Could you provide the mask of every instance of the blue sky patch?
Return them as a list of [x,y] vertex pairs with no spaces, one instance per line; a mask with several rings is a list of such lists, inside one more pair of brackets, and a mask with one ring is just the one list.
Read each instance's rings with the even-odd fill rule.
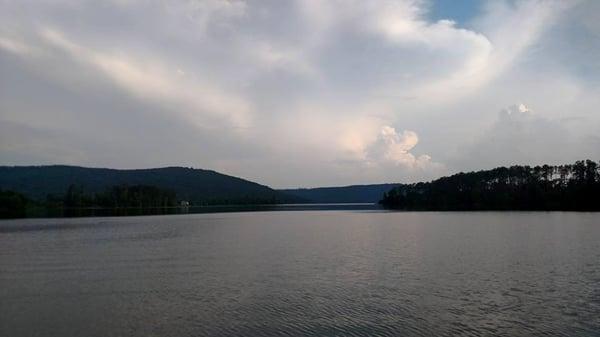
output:
[[466,25],[470,20],[478,14],[482,4],[486,1],[480,0],[433,0],[431,4],[430,17],[432,21],[437,21],[443,19],[447,19],[455,21],[460,26]]

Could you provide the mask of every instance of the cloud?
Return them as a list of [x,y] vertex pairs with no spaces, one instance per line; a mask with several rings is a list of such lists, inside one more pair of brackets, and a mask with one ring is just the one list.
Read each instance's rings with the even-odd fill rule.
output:
[[479,169],[510,165],[560,164],[586,158],[593,158],[599,151],[584,151],[584,145],[589,139],[573,131],[569,124],[581,122],[577,120],[563,120],[546,117],[534,111],[523,103],[519,103],[503,109],[499,112],[496,121],[486,128],[482,134],[468,146],[468,148],[454,165],[468,165],[469,169]]
[[460,99],[472,94],[506,72],[540,37],[556,18],[559,14],[575,4],[575,2],[543,1],[520,1],[516,2],[502,1],[490,1],[484,7],[486,13],[473,24],[477,31],[457,28],[452,21],[442,20],[429,27],[431,34],[435,39],[437,46],[444,46],[456,53],[460,53],[460,58],[463,62],[445,75],[428,82],[414,89],[412,95],[430,98],[443,104]]
[[398,166],[409,169],[423,169],[433,164],[430,156],[424,155],[416,156],[410,152],[417,144],[419,140],[417,134],[413,131],[405,130],[401,133],[397,133],[393,127],[387,126],[383,126],[380,131],[377,140],[371,145],[367,149],[366,157],[371,164],[378,164],[382,162],[386,162]]
[[392,126],[384,125],[376,129],[372,129],[374,134],[364,135],[353,133],[348,133],[342,138],[345,142],[348,156],[339,162],[341,172],[347,171],[349,166],[354,166],[366,173],[362,173],[373,181],[390,181],[390,176],[402,176],[405,182],[432,178],[446,171],[444,165],[435,161],[427,154],[415,155],[415,148],[419,142],[419,138],[416,132],[409,130],[398,132]]
[[185,73],[177,67],[165,65],[149,57],[139,58],[124,56],[117,53],[99,52],[80,45],[70,40],[61,33],[55,30],[46,28],[41,31],[40,35],[46,42],[66,52],[76,61],[93,67],[108,77],[121,87],[141,99],[153,101],[167,107],[176,106],[178,111],[190,121],[201,127],[206,121],[205,116],[223,117],[235,127],[246,127],[250,122],[250,111],[249,104],[242,99],[230,93],[226,93],[211,85],[197,80],[186,78]]
[[[38,161],[72,162],[117,167],[139,167],[182,164],[215,169],[277,186],[308,186],[426,179],[465,168],[517,161],[548,161],[592,154],[600,121],[595,107],[600,105],[597,31],[593,1],[525,0],[491,0],[480,3],[479,14],[468,22],[455,23],[451,17],[432,21],[429,0],[331,0],[260,1],[220,0],[165,2],[161,0],[139,1],[41,1],[0,2],[0,121],[19,124],[31,141],[20,144],[9,137],[0,153],[0,164],[34,164]],[[505,105],[521,100],[534,106],[527,114],[519,108],[500,118],[494,113]],[[102,145],[103,136],[126,143],[126,146]],[[42,148],[52,149],[53,156],[42,155]],[[47,139],[45,147],[35,143]]]
[[0,48],[12,53],[20,55],[26,55],[30,53],[31,53],[31,48],[20,42],[9,38],[0,36]]

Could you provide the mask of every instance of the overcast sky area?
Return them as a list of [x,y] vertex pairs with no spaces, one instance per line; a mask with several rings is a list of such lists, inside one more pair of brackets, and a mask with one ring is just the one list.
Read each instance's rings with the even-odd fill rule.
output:
[[600,0],[503,0],[394,0],[286,0],[189,0],[185,1],[133,0],[0,0],[0,165],[67,164],[98,167],[127,168],[182,166],[211,169],[276,187],[304,187],[427,180],[452,173],[516,164],[560,164],[582,159],[600,160]]

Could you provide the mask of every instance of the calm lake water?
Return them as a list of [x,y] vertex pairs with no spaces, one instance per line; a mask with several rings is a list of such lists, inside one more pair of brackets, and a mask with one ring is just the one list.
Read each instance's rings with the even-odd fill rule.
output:
[[334,210],[252,212],[109,218],[29,219],[0,221],[0,336],[425,336],[600,336],[600,215],[591,213],[457,213],[428,213]]

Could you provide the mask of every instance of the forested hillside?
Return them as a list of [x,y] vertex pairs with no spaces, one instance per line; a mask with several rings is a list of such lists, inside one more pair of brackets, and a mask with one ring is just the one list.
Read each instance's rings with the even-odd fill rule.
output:
[[179,167],[174,167],[147,169],[124,170],[55,165],[56,166],[28,166],[0,167],[0,190],[8,190],[20,193],[28,198],[38,201],[45,201],[49,199],[62,199],[66,194],[71,186],[75,186],[80,194],[90,196],[101,193],[109,193],[110,189],[120,186],[143,186],[152,187],[173,192],[178,200],[185,200],[190,202],[194,205],[207,204],[249,204],[291,202],[295,199],[265,186],[239,178],[218,173],[214,171]]
[[549,166],[523,166],[501,167],[490,170],[457,174],[432,181],[399,186],[385,193],[380,203],[387,207],[411,210],[565,210],[600,211],[600,168],[598,163],[590,160],[576,162],[571,165]]
[[338,187],[303,188],[295,189],[285,189],[280,191],[303,199],[310,203],[376,203],[380,200],[383,193],[400,184],[373,184],[371,185],[357,185]]

